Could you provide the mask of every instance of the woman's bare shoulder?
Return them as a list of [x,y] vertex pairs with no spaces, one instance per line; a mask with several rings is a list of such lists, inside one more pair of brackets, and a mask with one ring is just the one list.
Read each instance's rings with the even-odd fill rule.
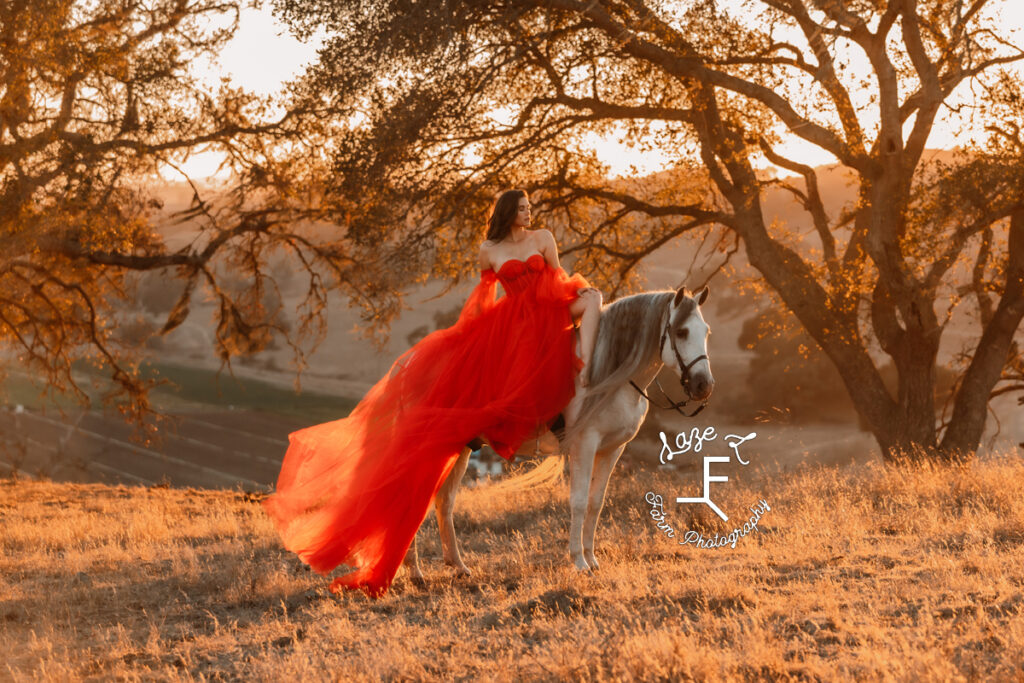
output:
[[533,232],[533,237],[536,243],[542,248],[552,245],[556,245],[556,241],[552,232],[545,228],[539,228]]

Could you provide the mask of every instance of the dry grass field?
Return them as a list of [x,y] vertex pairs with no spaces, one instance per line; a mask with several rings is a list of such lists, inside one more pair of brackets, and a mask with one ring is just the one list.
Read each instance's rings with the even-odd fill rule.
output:
[[[679,545],[656,528],[644,499],[646,491],[682,496],[683,473],[616,471],[598,540],[599,573],[578,576],[567,566],[565,486],[500,495],[486,485],[461,492],[455,521],[473,577],[456,581],[439,561],[439,544],[432,520],[420,533],[421,560],[429,585],[416,588],[400,574],[390,594],[375,602],[360,594],[330,595],[324,578],[306,571],[284,550],[254,497],[241,492],[6,481],[0,484],[0,679],[27,680],[827,680],[1024,680],[1024,462],[1008,455],[952,470],[889,470],[874,464],[754,476],[720,486],[715,501],[732,514],[764,498],[770,505],[757,530],[730,547],[711,550]],[[672,504],[665,509],[673,528],[715,534],[718,519]]]

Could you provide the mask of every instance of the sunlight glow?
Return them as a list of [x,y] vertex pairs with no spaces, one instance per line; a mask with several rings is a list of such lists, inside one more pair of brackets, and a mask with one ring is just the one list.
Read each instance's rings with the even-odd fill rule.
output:
[[222,178],[226,172],[218,169],[225,157],[221,152],[209,150],[201,150],[189,156],[189,158],[179,163],[175,164],[180,171],[170,167],[163,168],[162,175],[169,180],[184,181],[181,172],[183,172],[190,178],[194,180],[205,180],[215,178]]
[[276,94],[285,82],[301,74],[306,65],[313,62],[325,36],[317,34],[310,43],[303,43],[288,33],[287,28],[274,17],[268,7],[256,9],[247,8],[242,12],[238,31],[234,38],[222,52],[216,62],[206,65],[211,82],[224,76],[230,77],[232,83],[249,91],[264,95]]
[[[278,93],[286,82],[301,74],[305,67],[316,59],[316,54],[324,39],[323,35],[316,35],[310,43],[304,43],[289,35],[286,28],[274,18],[268,7],[242,9],[237,33],[215,60],[204,60],[196,65],[196,75],[214,88],[225,78],[233,85],[262,96],[269,96]],[[195,180],[215,179],[224,180],[228,174],[226,169],[217,170],[224,158],[223,153],[202,149],[177,166]],[[173,182],[183,180],[180,171],[170,167],[160,169],[161,177]]]
[[[271,95],[279,91],[285,82],[301,73],[304,67],[315,60],[317,51],[326,35],[319,35],[306,44],[292,37],[267,8],[243,10],[237,35],[216,60],[198,66],[198,73],[212,84],[228,77],[233,84],[263,95]],[[601,136],[593,135],[584,141],[608,167],[612,177],[650,174],[671,166],[676,162],[670,155],[655,150],[643,150],[630,146],[617,133]],[[927,147],[949,149],[982,137],[969,106],[964,106],[959,114],[945,106],[940,113]],[[836,159],[823,150],[792,135],[786,135],[776,150],[788,158],[814,166],[836,163]],[[226,173],[216,171],[222,157],[218,152],[203,151],[192,156],[181,168],[195,178],[220,177]],[[1024,2],[1005,3],[998,15],[1015,43],[1020,43],[1024,33]],[[723,0],[723,7],[736,14],[748,13],[753,5],[749,0]],[[852,79],[861,73],[870,73],[866,62],[861,63],[855,53],[847,65]],[[954,107],[968,105],[972,96],[966,84],[949,101]],[[495,121],[509,126],[515,118],[511,109],[494,111]],[[870,127],[870,103],[854,102],[865,114],[864,123]],[[180,179],[180,174],[171,168],[162,173],[167,179]],[[802,35],[787,35],[786,39],[800,45],[805,45]],[[762,158],[760,167],[771,167]],[[830,123],[817,116],[818,123]]]

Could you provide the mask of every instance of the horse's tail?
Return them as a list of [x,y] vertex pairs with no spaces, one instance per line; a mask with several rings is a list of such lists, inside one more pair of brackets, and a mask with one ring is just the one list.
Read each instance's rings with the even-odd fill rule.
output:
[[553,487],[563,481],[566,459],[566,455],[559,454],[543,458],[536,466],[523,466],[510,477],[500,481],[490,487],[491,491],[501,493],[510,493],[549,488]]

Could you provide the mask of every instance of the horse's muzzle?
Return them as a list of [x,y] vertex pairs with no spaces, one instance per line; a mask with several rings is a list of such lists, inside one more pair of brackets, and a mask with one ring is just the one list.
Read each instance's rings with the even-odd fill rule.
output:
[[698,401],[705,401],[711,394],[714,387],[714,378],[709,374],[701,374],[689,377],[689,381],[684,386],[690,399]]

